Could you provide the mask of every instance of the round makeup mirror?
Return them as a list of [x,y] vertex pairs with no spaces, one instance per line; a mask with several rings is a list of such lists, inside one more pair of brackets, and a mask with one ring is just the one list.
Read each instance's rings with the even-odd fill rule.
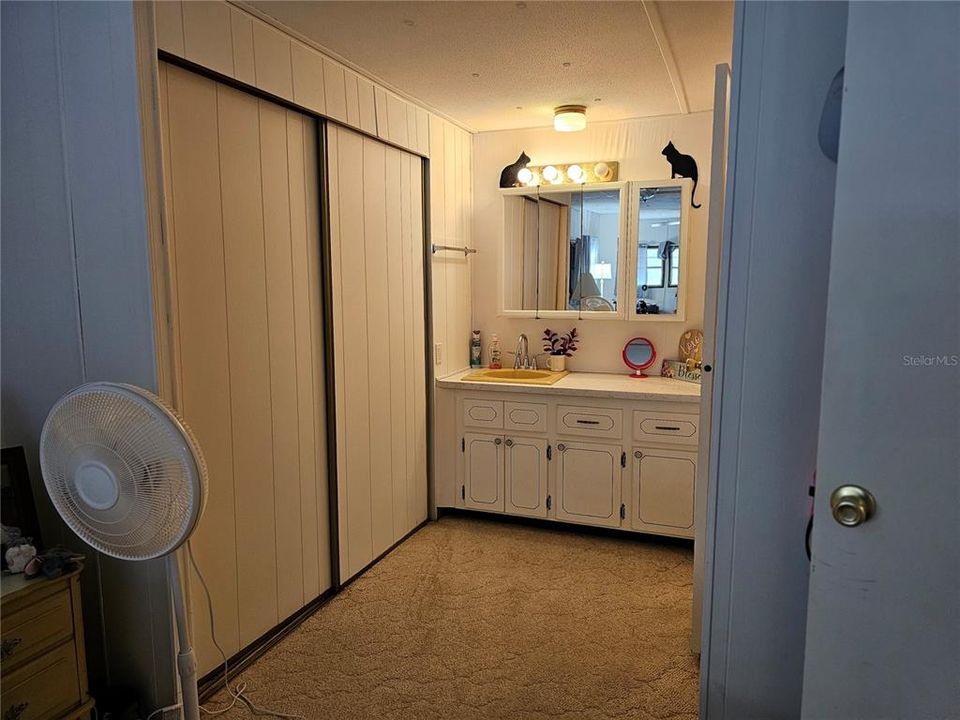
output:
[[656,360],[657,354],[654,345],[649,339],[642,337],[636,337],[629,340],[625,345],[623,349],[622,355],[624,363],[634,371],[630,376],[636,378],[644,378],[648,376],[642,372],[652,366]]

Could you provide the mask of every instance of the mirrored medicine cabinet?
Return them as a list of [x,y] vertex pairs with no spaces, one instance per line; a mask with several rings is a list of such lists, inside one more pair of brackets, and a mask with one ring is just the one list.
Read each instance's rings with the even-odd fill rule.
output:
[[538,318],[564,317],[591,319],[684,320],[688,216],[691,186],[687,179],[511,188],[502,190],[504,240],[501,279],[502,316]]

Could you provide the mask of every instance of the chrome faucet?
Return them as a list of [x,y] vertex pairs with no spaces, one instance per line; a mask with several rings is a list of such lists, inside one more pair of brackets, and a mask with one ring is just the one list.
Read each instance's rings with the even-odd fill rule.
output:
[[528,337],[522,332],[518,338],[517,348],[515,354],[514,369],[536,369],[536,359],[530,357],[529,352]]

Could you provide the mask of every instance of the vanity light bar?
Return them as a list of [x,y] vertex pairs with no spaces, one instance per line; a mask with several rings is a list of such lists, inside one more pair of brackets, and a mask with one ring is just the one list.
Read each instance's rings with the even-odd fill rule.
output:
[[518,179],[523,186],[533,187],[547,185],[578,185],[592,183],[614,182],[618,181],[619,167],[619,162],[613,161],[592,161],[582,163],[560,164],[537,166],[529,166],[520,170],[518,174]]

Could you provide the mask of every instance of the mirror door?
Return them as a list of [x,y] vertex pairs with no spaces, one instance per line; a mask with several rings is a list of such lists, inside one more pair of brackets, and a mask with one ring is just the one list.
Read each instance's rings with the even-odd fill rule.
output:
[[622,239],[626,236],[625,184],[611,183],[597,187],[583,186],[557,188],[541,187],[504,191],[504,248],[502,281],[503,315],[519,317],[622,317],[621,289],[624,283],[627,249]]
[[631,266],[634,281],[631,285],[631,296],[627,314],[631,319],[677,321],[684,321],[687,278],[687,255],[689,211],[691,187],[687,179],[631,183]]

